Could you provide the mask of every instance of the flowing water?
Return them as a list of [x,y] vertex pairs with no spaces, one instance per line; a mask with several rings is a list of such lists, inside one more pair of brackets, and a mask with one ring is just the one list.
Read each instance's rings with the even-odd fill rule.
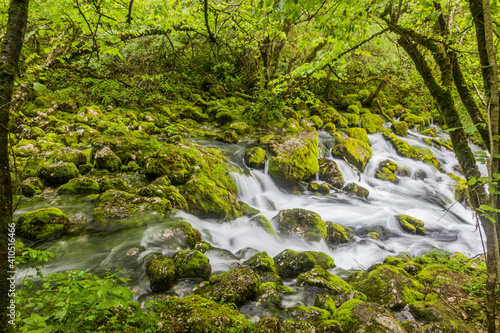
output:
[[[342,172],[346,183],[355,182],[371,192],[366,200],[349,194],[337,193],[321,196],[306,191],[299,195],[293,195],[279,188],[265,171],[247,169],[243,162],[243,155],[249,144],[232,145],[214,142],[198,142],[205,145],[225,150],[238,171],[231,173],[239,189],[241,200],[256,208],[273,223],[272,219],[282,209],[304,208],[316,212],[326,221],[331,221],[353,229],[357,235],[352,242],[331,249],[325,242],[310,243],[296,238],[276,239],[261,228],[249,222],[249,218],[243,217],[229,223],[222,223],[212,220],[204,220],[183,212],[167,217],[151,214],[142,215],[118,224],[100,225],[92,223],[92,204],[90,199],[49,197],[44,200],[29,203],[16,212],[16,216],[26,211],[51,206],[58,207],[72,216],[75,225],[66,236],[37,248],[61,253],[56,261],[45,266],[44,273],[73,269],[87,270],[98,273],[118,268],[131,278],[134,289],[138,295],[148,293],[148,283],[144,276],[144,255],[158,251],[168,255],[180,250],[177,244],[167,244],[162,237],[162,231],[171,227],[181,220],[186,220],[202,233],[203,240],[212,244],[216,249],[206,252],[215,273],[225,271],[244,261],[258,251],[266,251],[272,257],[285,249],[322,251],[334,258],[336,265],[335,274],[342,275],[344,270],[363,268],[382,261],[386,256],[395,256],[403,252],[415,255],[434,248],[474,255],[482,251],[479,233],[471,210],[463,204],[455,201],[453,189],[454,181],[447,175],[438,171],[429,164],[399,156],[391,145],[379,134],[369,135],[373,156],[365,171],[359,175],[342,159],[332,157],[329,152],[334,140],[328,133],[320,132],[319,136],[321,156],[335,160]],[[389,158],[409,171],[409,176],[401,178],[398,184],[376,179],[375,173],[379,163]],[[394,217],[400,214],[411,215],[425,222],[426,236],[413,235],[403,232]],[[435,148],[431,149],[446,173],[455,172],[458,164],[453,152]],[[410,136],[402,138],[413,146],[430,147],[423,142],[420,134],[411,132]],[[176,286],[176,292],[182,296],[192,287],[188,284]],[[377,240],[366,236],[371,231],[377,231],[381,237]],[[139,254],[129,250],[141,247],[145,250]],[[135,179],[137,185],[145,180]]]

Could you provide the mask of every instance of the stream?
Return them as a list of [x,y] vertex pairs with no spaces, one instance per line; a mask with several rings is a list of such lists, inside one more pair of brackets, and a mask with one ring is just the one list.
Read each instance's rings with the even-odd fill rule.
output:
[[[200,219],[183,211],[164,217],[154,213],[144,214],[129,219],[124,223],[98,224],[92,221],[92,197],[61,197],[46,195],[44,199],[25,201],[15,213],[14,219],[26,211],[53,206],[72,216],[73,226],[65,236],[48,243],[37,245],[35,248],[60,253],[55,262],[46,264],[42,270],[44,274],[52,272],[79,269],[101,274],[108,270],[120,269],[125,277],[131,278],[131,285],[137,296],[149,294],[148,282],[144,272],[144,258],[148,253],[161,252],[166,256],[180,250],[176,244],[164,244],[161,236],[162,230],[170,228],[182,220],[190,222],[215,249],[206,252],[214,273],[224,272],[249,258],[258,251],[265,251],[272,257],[286,249],[301,251],[321,251],[331,256],[337,266],[331,272],[344,277],[349,269],[365,269],[389,256],[396,256],[404,252],[416,255],[434,248],[473,255],[483,252],[480,237],[473,214],[465,204],[455,201],[452,178],[426,163],[399,156],[394,148],[379,134],[369,134],[370,145],[373,150],[373,158],[360,176],[342,159],[331,157],[330,150],[333,144],[333,136],[319,131],[320,157],[330,158],[336,162],[343,175],[345,183],[354,182],[369,190],[370,194],[366,200],[350,194],[338,193],[322,196],[306,191],[299,195],[290,194],[277,186],[266,172],[247,168],[243,161],[244,151],[255,143],[227,144],[214,141],[196,141],[197,143],[226,151],[235,170],[232,175],[238,187],[241,200],[256,208],[271,221],[283,209],[304,208],[318,213],[324,221],[331,221],[353,229],[356,235],[351,242],[332,249],[323,241],[312,243],[296,238],[276,239],[263,229],[250,223],[248,217],[241,217],[229,223]],[[453,152],[440,148],[429,147],[422,141],[423,135],[411,131],[407,137],[400,137],[411,145],[430,148],[446,173],[455,172],[458,164]],[[390,158],[400,167],[408,169],[409,175],[401,178],[398,184],[374,178],[379,163]],[[406,214],[425,221],[425,236],[407,234],[402,230],[395,217],[400,214]],[[143,184],[147,181],[139,176],[125,179],[131,186]],[[181,296],[190,291],[191,285],[179,284],[175,291]],[[374,230],[381,236],[378,240],[365,235]],[[17,278],[22,278],[27,270],[19,268]],[[132,250],[141,246],[145,250],[140,252]],[[481,172],[486,173],[486,167],[480,164]]]

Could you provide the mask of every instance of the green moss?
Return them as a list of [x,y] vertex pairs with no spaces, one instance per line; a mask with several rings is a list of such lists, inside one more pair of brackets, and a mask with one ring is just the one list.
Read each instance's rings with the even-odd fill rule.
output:
[[403,229],[405,231],[412,234],[423,235],[425,235],[424,228],[424,222],[420,220],[407,215],[397,215],[396,217],[400,225]]
[[75,119],[76,122],[87,123],[96,123],[98,119],[102,118],[102,112],[98,106],[92,105],[94,106],[88,106],[82,107],[79,109]]
[[336,145],[332,149],[332,154],[336,156],[341,156],[346,158],[348,162],[356,166],[359,170],[363,171],[371,158],[373,154],[371,147],[366,143],[362,141],[356,139],[350,138],[346,138],[337,140]]
[[404,121],[399,121],[401,122],[392,122],[391,129],[398,135],[402,136],[406,136],[408,133],[408,123]]
[[357,127],[359,124],[360,118],[357,114],[353,113],[346,113],[341,115],[347,120],[348,124],[348,126],[353,127]]
[[390,160],[385,160],[380,163],[378,168],[377,168],[375,177],[382,180],[390,181],[394,183],[398,183],[399,182],[399,178],[395,175],[396,170],[398,169],[396,163]]
[[310,254],[305,252],[299,252],[288,249],[286,249],[273,258],[279,275],[284,278],[292,278],[296,277],[301,273],[306,272],[312,269],[316,266],[316,262],[314,257]]
[[32,196],[41,194],[44,188],[44,187],[40,179],[36,177],[30,177],[23,181],[21,185],[22,190],[22,194],[27,197],[32,197]]
[[82,177],[80,178],[76,178],[72,179],[67,183],[59,187],[57,191],[58,195],[74,195],[85,194],[100,193],[99,183],[91,178]]
[[323,126],[323,120],[317,115],[315,115],[309,118],[308,119],[309,122],[313,123],[313,126],[317,129],[321,129]]
[[369,194],[369,191],[355,183],[350,183],[345,186],[344,186],[343,190],[347,192],[348,193],[352,193],[362,198],[367,198]]
[[249,167],[254,168],[258,168],[263,169],[265,165],[266,155],[266,154],[265,150],[259,147],[253,147],[246,150],[244,158],[245,162]]
[[331,245],[332,246],[338,246],[338,245],[350,242],[351,240],[346,229],[342,226],[329,221],[327,221],[326,224],[327,229],[326,240],[327,244]]
[[368,112],[361,115],[361,127],[365,129],[370,133],[376,133],[381,131],[383,127],[384,122],[382,118],[379,116]]
[[175,264],[177,268],[177,278],[200,278],[206,280],[210,278],[211,272],[211,267],[209,263],[209,259],[205,255],[199,251],[195,250],[189,250],[177,252],[174,258]]
[[127,192],[129,189],[127,182],[120,178],[106,178],[99,180],[99,183],[101,191],[104,192],[111,189],[116,190],[123,191]]
[[[330,319],[331,315],[328,311],[317,307],[311,306],[297,306],[295,307],[287,308],[281,316],[285,316],[286,320],[290,320],[297,323],[304,322],[315,326],[324,321]],[[298,332],[312,332],[309,330],[303,330],[304,328]],[[297,332],[297,328],[296,328],[290,332]]]
[[261,215],[257,215],[250,219],[250,222],[252,222],[263,228],[265,230],[271,235],[276,237],[277,238],[278,236],[276,232],[273,228],[272,226],[265,216]]
[[276,284],[272,282],[266,282],[260,284],[257,290],[256,294],[257,298],[257,302],[263,307],[268,308],[274,308],[278,309],[281,308],[281,300],[278,293]]
[[181,221],[174,226],[174,230],[177,229],[181,230],[187,238],[187,243],[190,248],[194,248],[201,240],[202,239],[201,234],[197,229],[193,228],[191,224],[190,223],[185,221]]
[[312,255],[315,261],[315,266],[326,270],[335,267],[335,264],[333,259],[328,255],[322,252],[316,251],[306,251],[305,253]]
[[354,324],[353,310],[356,305],[360,303],[363,303],[363,301],[354,299],[355,300],[349,300],[341,305],[337,310],[336,312],[332,314],[332,320],[334,320],[340,323],[343,328],[346,329],[352,327]]
[[50,164],[52,163],[42,163],[38,169],[38,173],[41,179],[48,185],[59,185],[63,184],[67,182],[71,179],[79,177],[79,172],[77,168],[74,163],[60,162]]
[[367,133],[367,132],[364,128],[355,127],[342,130],[344,132],[351,138],[359,140],[363,142],[368,145],[369,145],[369,139]]
[[308,286],[315,287],[323,289],[332,295],[346,294],[351,291],[353,291],[353,287],[346,282],[340,278],[334,275],[322,268],[317,267],[307,272],[301,273],[297,278],[297,286]]
[[54,237],[65,231],[68,227],[70,222],[68,217],[63,212],[57,208],[52,207],[50,208],[45,208],[25,213],[20,216],[16,224],[16,231],[19,236],[35,241],[46,240]]
[[221,133],[217,138],[218,141],[220,141],[228,143],[237,143],[239,139],[237,134],[235,130],[230,129]]
[[[356,104],[352,104],[347,107],[347,112],[353,114],[358,115],[360,114],[360,110],[358,106]],[[359,121],[359,118],[358,119]]]
[[298,235],[303,237],[309,241],[319,241],[325,238],[326,234],[326,224],[317,213],[303,209],[292,209],[290,210],[283,210],[278,213],[278,215],[273,218],[277,226],[279,233],[286,235]]
[[426,129],[422,131],[421,130],[421,134],[428,136],[435,137],[437,137],[438,134],[436,129],[437,128],[431,127]]
[[394,147],[400,155],[411,158],[417,160],[421,160],[430,164],[434,166],[438,169],[440,169],[440,164],[430,150],[425,148],[415,147],[409,145],[409,144],[402,140],[392,133],[390,129],[383,129],[383,135],[385,139],[392,143]]
[[191,295],[183,298],[173,297],[166,298],[155,306],[155,311],[161,319],[158,332],[163,333],[182,333],[186,332],[197,333],[249,333],[253,331],[253,324],[246,319],[244,315],[233,309],[197,295]]
[[150,286],[152,291],[157,293],[162,292],[168,291],[174,284],[176,280],[177,272],[177,268],[173,259],[167,258],[163,258],[149,261],[146,266],[146,274],[150,281]]
[[337,308],[335,299],[330,295],[328,294],[317,294],[315,298],[314,305],[315,307],[320,308],[326,310],[331,314],[332,314],[336,311],[336,307]]

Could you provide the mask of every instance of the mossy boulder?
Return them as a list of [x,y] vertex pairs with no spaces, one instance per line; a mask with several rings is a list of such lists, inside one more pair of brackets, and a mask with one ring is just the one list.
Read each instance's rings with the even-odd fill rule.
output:
[[87,157],[84,152],[77,149],[66,148],[56,150],[48,155],[47,160],[54,162],[69,162],[73,163],[77,167],[87,163]]
[[409,275],[404,269],[390,265],[385,264],[377,267],[369,271],[362,272],[350,277],[348,281],[356,290],[360,291],[366,295],[369,301],[377,303],[393,310],[400,310],[406,305],[424,298],[423,292],[424,290],[423,286]]
[[115,172],[120,170],[122,163],[119,157],[108,147],[104,147],[96,152],[94,158],[97,167],[101,169],[105,169],[111,172]]
[[321,195],[326,195],[330,193],[330,185],[329,185],[326,183],[321,184],[317,183],[309,183],[307,189],[308,190],[312,192],[314,192]]
[[224,273],[212,276],[209,281],[202,282],[194,289],[194,293],[221,303],[233,303],[237,305],[241,305],[251,298],[255,297],[259,282],[258,276],[248,267],[241,266]]
[[189,178],[192,167],[190,162],[194,162],[194,158],[190,154],[185,151],[184,147],[180,147],[170,144],[146,158],[146,164],[145,173],[148,178],[153,179],[162,176],[167,176],[173,185],[180,185],[185,183]]
[[413,234],[421,235],[425,235],[424,226],[424,222],[408,215],[402,215],[404,214],[400,215],[397,215],[396,218],[404,231]]
[[340,156],[345,158],[348,162],[352,164],[361,171],[364,171],[373,154],[371,147],[366,143],[360,140],[355,139],[351,138],[343,138],[337,140],[335,145],[332,149],[331,153],[335,156]]
[[349,183],[343,187],[343,190],[348,193],[351,193],[357,196],[365,199],[367,198],[369,194],[369,190],[366,190],[368,189],[362,187],[355,183]]
[[209,280],[211,273],[211,267],[208,258],[204,254],[199,251],[195,250],[187,250],[185,251],[181,251],[176,253],[173,259],[177,268],[177,278],[200,278],[204,280]]
[[34,105],[39,108],[50,108],[52,105],[50,99],[45,96],[39,96],[35,98]]
[[262,215],[259,215],[252,217],[250,220],[251,223],[255,223],[257,225],[261,227],[265,230],[270,234],[276,237],[278,237],[277,233],[276,232],[273,228],[271,224],[265,216]]
[[358,115],[354,113],[346,113],[341,115],[348,121],[348,126],[352,127],[356,127],[359,125],[360,119],[359,115]]
[[[306,323],[314,327],[318,325],[322,322],[330,319],[330,313],[323,309],[317,308],[313,306],[297,306],[285,309],[280,315],[280,317],[284,317],[285,321],[298,323]],[[301,326],[295,326],[291,332],[313,332],[302,325]],[[299,328],[300,327],[300,330],[296,330]]]
[[372,133],[376,133],[381,131],[383,127],[384,121],[380,116],[370,113],[369,114],[368,112],[361,115],[361,127],[367,130],[367,132]]
[[169,290],[174,284],[176,280],[177,272],[177,267],[174,260],[170,258],[164,258],[160,259],[154,259],[150,261],[146,265],[146,276],[149,278],[151,290],[156,293],[165,292]]
[[14,154],[17,156],[25,157],[29,157],[34,155],[40,152],[39,145],[35,140],[24,140],[24,139],[17,142],[17,143],[13,148]]
[[318,139],[316,130],[312,128],[308,128],[296,134],[278,137],[271,140],[269,146],[271,156],[269,162],[269,173],[281,186],[295,186],[300,181],[308,179],[317,173],[319,169],[318,158]]
[[187,332],[196,333],[218,333],[235,332],[248,333],[253,332],[253,323],[247,320],[244,315],[231,307],[228,307],[209,299],[196,295],[190,295],[183,298],[175,297],[168,297],[155,305],[155,311],[161,319],[158,326],[158,332],[163,333],[183,333]]
[[403,329],[398,321],[391,312],[379,305],[374,303],[365,303],[358,300],[353,300],[343,304],[332,316],[332,319],[340,323],[345,332],[362,332],[385,333],[406,333],[405,329]]
[[76,178],[72,179],[67,183],[59,187],[57,191],[58,195],[70,195],[89,194],[93,194],[100,193],[100,187],[98,182],[93,179],[85,177]]
[[186,211],[188,210],[188,206],[185,198],[181,195],[176,187],[172,186],[159,185],[155,183],[152,183],[142,188],[136,193],[139,195],[145,197],[157,197],[164,198],[170,201],[173,208],[181,210]]
[[266,158],[266,154],[265,150],[259,147],[253,147],[246,150],[244,158],[246,164],[251,168],[264,169],[265,165]]
[[343,176],[337,165],[335,161],[329,159],[323,158],[318,159],[319,165],[319,179],[328,183],[337,189],[341,189],[344,184]]
[[378,168],[377,168],[375,177],[379,179],[389,181],[395,183],[399,183],[399,179],[396,175],[395,173],[397,170],[397,164],[394,162],[390,160],[385,160],[380,163]]
[[31,177],[26,179],[21,183],[22,193],[23,195],[27,197],[32,197],[32,196],[41,194],[44,188],[43,184],[39,178],[37,177]]
[[314,255],[310,252],[299,252],[288,249],[286,249],[273,258],[275,265],[279,275],[284,278],[295,278],[301,273],[307,272],[317,266],[326,265],[321,268],[327,269],[331,267],[332,262],[325,260],[317,260]]
[[65,184],[71,179],[79,177],[79,172],[77,168],[74,163],[68,162],[64,162],[50,163],[46,162],[41,164],[37,171],[38,171],[39,176],[44,182],[46,184],[50,186]]
[[243,265],[248,267],[254,271],[258,275],[260,283],[271,282],[276,283],[274,284],[282,285],[282,280],[279,275],[273,259],[265,252],[259,252],[243,263]]
[[197,108],[190,106],[182,106],[182,109],[181,109],[179,114],[181,118],[184,118],[191,119],[197,122],[206,120],[208,119],[207,115],[204,114],[200,112]]
[[408,133],[408,123],[404,121],[399,121],[401,122],[392,122],[391,129],[398,135],[402,136],[406,136]]
[[349,238],[350,233],[348,230],[339,224],[336,224],[330,221],[326,221],[326,242],[331,246],[337,246],[341,244],[347,243],[351,241],[350,236]]
[[343,116],[337,112],[334,108],[330,107],[324,109],[321,116],[325,124],[326,123],[330,123],[334,124],[337,128],[348,128],[349,124],[349,121]]
[[182,232],[186,239],[188,245],[192,250],[196,245],[197,243],[201,242],[202,239],[201,234],[197,229],[193,228],[191,224],[190,223],[185,221],[181,221],[174,226],[173,231],[178,230]]
[[129,186],[127,182],[120,178],[104,178],[99,180],[99,184],[100,186],[101,192],[105,192],[110,189],[128,192],[129,188]]
[[337,303],[333,297],[329,294],[317,294],[314,301],[314,306],[328,311],[329,313],[333,313],[335,312],[337,307]]
[[272,219],[276,224],[279,233],[283,235],[287,235],[300,236],[309,241],[321,241],[326,235],[326,223],[321,219],[320,215],[312,211],[301,209],[290,209],[288,210],[282,210]]
[[229,127],[229,129],[234,130],[238,135],[242,135],[250,133],[252,130],[252,129],[249,125],[244,122],[234,122],[236,123],[232,123]]
[[88,106],[82,107],[79,109],[75,119],[76,122],[84,123],[88,123],[92,121],[97,121],[98,119],[102,117],[102,112],[99,107],[94,105],[95,106]]
[[271,282],[266,282],[260,284],[256,292],[257,304],[265,308],[273,308],[278,309],[282,308],[281,300],[275,283]]
[[239,139],[238,135],[235,130],[229,129],[221,133],[217,136],[217,140],[220,141],[228,143],[237,143]]
[[335,296],[348,293],[353,291],[353,287],[339,277],[334,275],[322,268],[317,267],[309,271],[300,274],[297,278],[296,286],[304,286],[313,287],[317,288],[322,289],[322,293],[324,293]]
[[16,224],[16,231],[19,236],[35,241],[45,240],[56,237],[62,233],[68,228],[70,221],[68,217],[62,211],[57,208],[52,207],[50,208],[45,208],[25,213],[20,216]]
[[41,138],[45,136],[45,131],[39,127],[29,127],[27,126],[23,128],[21,134],[20,132],[19,137],[20,139],[29,140],[35,140]]
[[353,128],[349,128],[341,130],[348,136],[348,137],[359,140],[367,144],[369,144],[369,139],[367,133],[367,132],[364,128],[354,127]]
[[215,116],[215,120],[221,124],[226,124],[231,122],[234,120],[234,116],[232,111],[230,109],[226,108],[223,107],[218,109],[216,114]]
[[429,149],[425,148],[417,147],[413,147],[403,140],[398,138],[390,129],[384,129],[383,134],[384,138],[391,143],[400,155],[416,160],[420,160],[428,163],[434,166],[438,169],[440,169],[440,163],[432,153]]
[[171,203],[166,199],[155,197],[150,198],[142,197],[116,190],[108,190],[100,195],[96,202],[94,209],[94,216],[97,220],[116,219],[126,218],[145,211],[156,211],[162,213],[164,213],[172,209]]

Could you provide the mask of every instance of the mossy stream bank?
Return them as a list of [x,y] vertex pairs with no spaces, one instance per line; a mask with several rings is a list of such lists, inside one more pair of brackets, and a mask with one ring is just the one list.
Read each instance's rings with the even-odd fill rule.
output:
[[270,124],[270,131],[256,131],[250,121],[241,121],[250,102],[241,97],[203,97],[191,94],[174,105],[142,110],[93,106],[76,107],[41,97],[13,118],[11,138],[18,168],[11,175],[23,193],[16,213],[18,237],[28,246],[62,253],[58,261],[45,267],[45,272],[83,268],[99,274],[119,267],[132,281],[131,286],[139,300],[163,299],[155,310],[163,318],[158,328],[164,332],[359,332],[467,332],[479,330],[484,319],[481,299],[485,264],[479,259],[469,260],[461,254],[446,255],[438,251],[422,256],[416,256],[433,248],[475,255],[482,250],[453,154],[445,135],[427,119],[399,106],[391,109],[364,108],[351,97],[343,99],[344,106],[308,106],[304,103],[285,110],[286,120]]

